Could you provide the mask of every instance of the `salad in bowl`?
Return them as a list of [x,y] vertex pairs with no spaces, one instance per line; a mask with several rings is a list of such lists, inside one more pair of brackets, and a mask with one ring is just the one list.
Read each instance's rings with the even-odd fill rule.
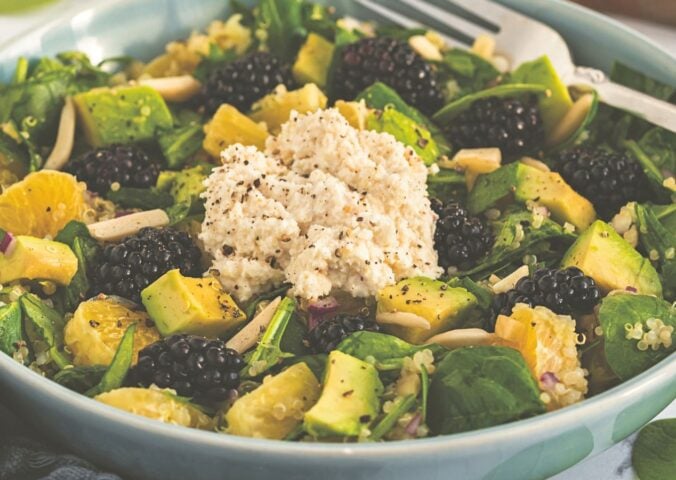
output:
[[[252,9],[235,6],[233,14],[170,44],[163,54],[146,62],[133,57],[115,57],[94,65],[83,52],[71,51],[33,61],[19,58],[13,80],[0,88],[0,350],[28,368],[97,401],[159,421],[232,435],[302,442],[382,442],[458,433],[528,418],[575,404],[633,377],[674,353],[676,267],[675,134],[599,103],[595,91],[563,85],[547,56],[511,66],[489,37],[479,37],[471,49],[450,48],[435,31],[391,27],[336,15],[331,8],[301,0],[263,0]],[[674,99],[674,89],[617,63],[612,79],[665,100]]]

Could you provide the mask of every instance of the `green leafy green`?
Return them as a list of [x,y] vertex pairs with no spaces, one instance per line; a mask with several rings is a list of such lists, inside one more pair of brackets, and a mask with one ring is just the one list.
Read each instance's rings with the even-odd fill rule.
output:
[[256,297],[248,303],[245,309],[246,316],[250,319],[254,317],[259,304],[264,301],[272,300],[279,296],[284,296],[289,289],[291,288],[291,284],[285,283],[274,289],[268,292],[262,294]]
[[519,352],[507,347],[481,346],[483,347],[466,347],[453,350],[439,363],[432,380],[429,396],[429,424],[435,434],[449,434],[488,427],[544,413],[546,409],[539,397],[540,393],[536,382]]
[[264,32],[265,39],[264,43],[272,54],[285,62],[289,62],[293,60],[303,40],[307,34],[307,30],[303,22],[303,0],[261,0],[254,12],[256,20],[256,30]]
[[368,439],[371,441],[378,441],[394,427],[399,418],[413,408],[416,402],[416,398],[415,395],[407,395],[396,400],[390,411],[373,427],[372,432]]
[[465,289],[475,296],[477,300],[477,306],[482,312],[486,313],[491,309],[493,297],[492,291],[488,288],[476,282],[468,277],[453,277],[447,282],[450,287],[460,287]]
[[7,170],[14,174],[19,178],[23,177],[29,170],[30,166],[30,157],[25,145],[20,144],[0,129],[0,169]]
[[191,204],[188,202],[181,202],[164,209],[169,218],[169,225],[172,226],[177,224],[185,220],[189,217],[191,210]]
[[299,315],[293,315],[285,331],[280,344],[280,348],[283,352],[287,352],[294,355],[299,356],[309,355],[311,352],[304,340],[307,332],[307,327],[301,319]]
[[676,418],[655,421],[644,427],[639,433],[632,449],[632,464],[640,480],[663,480],[674,477],[676,470]]
[[18,302],[14,302],[0,307],[0,351],[10,356],[14,354],[17,349],[17,345],[23,340],[22,329],[22,321],[21,308]]
[[431,349],[435,356],[445,352],[444,348],[438,345],[413,345],[395,336],[382,333],[366,331],[360,331],[352,334],[343,340],[335,349],[364,361],[374,361],[376,367],[380,370],[384,370],[397,369],[401,368],[404,358],[411,356],[417,352],[426,349]]
[[648,179],[651,188],[656,195],[661,199],[668,201],[672,191],[663,185],[664,180],[664,176],[660,170],[648,155],[644,152],[636,141],[632,140],[628,140],[624,142],[625,148],[629,151],[642,167],[645,174]]
[[194,77],[203,82],[208,78],[211,73],[221,68],[225,65],[237,59],[237,54],[235,49],[223,49],[214,43],[210,43],[208,53],[201,60],[193,72]]
[[171,194],[152,188],[121,187],[117,190],[111,190],[106,194],[106,198],[123,208],[157,209],[171,207],[174,203],[174,199]]
[[615,62],[612,68],[610,78],[615,82],[647,94],[659,99],[667,101],[671,99],[676,91],[674,87],[653,79],[641,72],[633,69],[619,62]]
[[618,377],[624,381],[646,370],[667,356],[676,349],[676,334],[672,332],[672,345],[668,348],[661,346],[656,350],[649,348],[644,351],[638,349],[638,339],[626,339],[627,333],[625,325],[633,326],[637,323],[642,324],[646,333],[648,329],[645,323],[650,319],[659,319],[667,326],[672,326],[676,330],[676,308],[665,301],[652,296],[627,294],[619,294],[603,298],[598,315],[600,324],[603,329],[605,356],[610,367]]
[[[650,206],[636,204],[635,209],[639,234],[639,241],[644,251],[649,258],[653,258],[654,253],[658,256],[657,262],[662,278],[662,284],[664,291],[664,297],[667,299],[672,299],[676,291],[676,276],[668,272],[673,272],[676,267],[676,260],[675,256],[676,246],[676,224],[670,230],[660,221]],[[672,204],[671,206],[676,212],[676,205]]]
[[56,241],[71,246],[76,238],[79,237],[92,238],[87,227],[84,223],[77,221],[73,220],[68,223],[56,236],[54,239]]
[[63,331],[65,324],[64,319],[60,313],[49,306],[34,294],[24,294],[19,300],[26,321],[25,326],[27,335],[34,353],[48,352],[53,361],[59,369],[66,367],[72,363],[63,349]]
[[182,168],[191,157],[201,149],[205,134],[201,122],[192,122],[186,125],[177,127],[168,131],[160,131],[158,135],[158,143],[170,169],[177,169]]
[[281,366],[285,368],[298,363],[304,363],[308,366],[315,376],[319,379],[323,378],[328,356],[327,354],[314,354],[312,355],[294,356],[283,359]]
[[107,372],[107,367],[102,365],[94,365],[92,366],[70,366],[57,372],[53,378],[54,381],[66,387],[79,393],[84,393],[99,384],[103,376]]
[[118,346],[115,354],[111,362],[99,383],[85,392],[85,395],[92,397],[112,390],[121,387],[128,372],[131,366],[134,354],[133,349],[136,324],[131,324],[126,330]]
[[676,133],[668,131],[659,127],[655,127],[647,131],[638,141],[638,145],[656,167],[666,170],[672,174],[676,173]]
[[476,92],[485,88],[492,83],[499,81],[500,73],[492,64],[481,57],[463,49],[455,48],[445,52],[441,61],[437,63],[440,79],[445,83],[454,82],[457,90],[449,91],[448,100],[460,98],[468,94]]
[[443,201],[447,201],[451,199],[460,198],[464,196],[466,192],[466,182],[464,173],[459,172],[451,169],[442,169],[437,173],[432,175],[428,175],[427,180],[427,186],[430,197],[439,199]]

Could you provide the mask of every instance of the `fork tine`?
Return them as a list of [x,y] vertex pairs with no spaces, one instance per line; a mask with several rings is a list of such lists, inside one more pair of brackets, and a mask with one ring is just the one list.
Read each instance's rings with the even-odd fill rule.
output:
[[486,21],[494,23],[500,26],[505,23],[516,20],[524,20],[525,16],[515,11],[501,5],[491,0],[446,0],[450,3],[460,7],[471,14],[484,18]]
[[[356,0],[354,1],[367,9],[392,23],[408,28],[429,28],[429,27],[409,18],[386,7],[378,4],[371,0]],[[442,33],[439,33],[446,43],[450,46],[459,46],[461,42]]]
[[418,0],[399,0],[402,2],[427,15],[436,22],[440,22],[462,34],[472,39],[474,39],[483,34],[491,33],[490,31],[479,26],[458,16],[448,12],[434,5]]

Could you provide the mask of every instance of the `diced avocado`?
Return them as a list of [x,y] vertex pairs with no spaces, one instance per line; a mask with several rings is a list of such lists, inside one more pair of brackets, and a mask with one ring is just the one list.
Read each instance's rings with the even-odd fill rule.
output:
[[426,319],[430,324],[430,329],[389,325],[384,329],[390,333],[411,343],[420,344],[438,333],[462,326],[471,315],[477,305],[477,300],[475,296],[465,289],[460,287],[449,287],[445,282],[425,277],[413,277],[384,288],[377,293],[378,312],[409,312]]
[[205,136],[203,144],[203,148],[213,157],[218,158],[223,150],[229,146],[238,143],[247,146],[254,146],[260,149],[264,148],[266,138],[268,137],[268,132],[266,128],[240,112],[233,105],[225,104],[220,106],[212,119],[204,128]]
[[439,150],[435,141],[428,130],[405,115],[391,107],[387,107],[383,110],[376,110],[370,113],[366,119],[366,129],[389,133],[392,135],[400,142],[414,149],[427,166],[435,162],[439,156]]
[[203,183],[211,170],[211,166],[204,166],[200,165],[192,168],[183,170],[179,172],[171,171],[164,171],[160,173],[157,182],[157,189],[164,191],[169,192],[173,198],[175,203],[185,203],[192,204],[198,200],[200,195],[205,188]]
[[323,37],[315,33],[310,33],[306,41],[299,51],[298,56],[292,68],[292,73],[296,81],[301,84],[313,83],[321,87],[326,85],[328,71],[331,64],[335,45]]
[[585,231],[578,238],[565,254],[562,263],[563,267],[575,266],[579,268],[587,275],[593,278],[602,290],[606,292],[617,289],[624,290],[628,287],[634,288],[639,294],[662,296],[662,288],[658,274],[649,260],[645,258],[626,241],[609,225],[601,220],[597,220]]
[[256,438],[283,439],[288,435],[302,422],[303,416],[316,402],[319,397],[321,390],[320,384],[308,366],[304,363],[297,363],[277,375],[267,377],[263,380],[263,384],[251,392],[238,399],[228,411],[225,417],[228,426],[227,432],[231,434]]
[[96,147],[118,143],[127,144],[152,139],[158,129],[170,129],[173,125],[172,116],[164,100],[156,90],[147,86],[136,85],[128,86],[96,88],[86,92],[78,94],[73,97],[84,133],[89,144]]
[[365,101],[351,101],[337,100],[334,105],[334,106],[339,112],[348,122],[354,129],[362,130],[366,128],[366,120],[371,111],[366,105]]
[[293,91],[288,91],[282,86],[277,87],[276,91],[264,97],[252,106],[251,118],[255,121],[260,121],[265,122],[269,130],[274,134],[278,133],[282,124],[288,121],[293,110],[301,114],[313,112],[325,108],[328,100],[325,94],[314,83],[308,83],[301,88]]
[[572,106],[573,102],[566,86],[557,73],[549,58],[546,55],[532,61],[521,64],[511,75],[511,80],[516,83],[523,83],[538,84],[546,86],[548,90],[547,95],[541,95],[538,97],[540,113],[544,124],[546,134],[549,136]]
[[380,380],[378,372],[373,365],[339,351],[334,351],[329,354],[322,391],[319,400],[304,416],[304,430],[315,437],[336,436],[355,437],[374,420],[380,410],[380,397],[383,391],[383,385]]
[[246,319],[245,313],[239,308],[231,297],[223,291],[219,282],[213,278],[191,278],[182,276],[177,268],[165,274],[141,292],[142,302],[160,333],[164,336],[180,333],[193,334],[214,337],[222,336],[243,323]]
[[35,280],[48,280],[64,286],[69,285],[78,268],[78,260],[72,250],[65,244],[53,241],[27,236],[16,236],[14,245],[8,254],[0,254],[0,284],[20,279]]
[[516,162],[511,164],[504,166],[493,172],[479,176],[468,198],[468,207],[471,213],[476,214],[489,208],[512,195],[517,202],[525,203],[529,200],[535,201],[547,207],[551,212],[554,219],[559,222],[569,222],[581,231],[585,229],[597,218],[593,205],[585,198],[580,195],[566,183],[558,173],[544,171],[532,166],[520,162]]

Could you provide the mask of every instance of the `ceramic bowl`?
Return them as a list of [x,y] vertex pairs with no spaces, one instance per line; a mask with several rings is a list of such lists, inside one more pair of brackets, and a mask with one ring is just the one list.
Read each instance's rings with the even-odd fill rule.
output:
[[[76,394],[0,355],[0,391],[1,399],[44,432],[44,436],[99,465],[129,477],[168,480],[231,478],[236,479],[347,479],[351,480],[458,479],[541,479],[561,471],[625,438],[651,419],[676,398],[676,355],[671,356],[641,375],[589,400],[553,413],[484,430],[420,440],[373,444],[306,444],[250,439],[178,427],[135,416]],[[0,47],[0,82],[10,79],[16,59],[22,55],[32,58],[74,48],[85,51],[95,60],[126,53],[148,58],[162,51],[164,43],[188,35],[192,29],[204,27],[214,18],[224,18],[228,11],[226,0],[107,0],[82,2],[79,10],[70,11]],[[555,27],[566,37],[579,63],[607,69],[616,58],[661,80],[676,84],[676,60],[647,39],[598,14],[558,0],[509,0],[505,3]],[[350,1],[332,1],[339,11],[361,17],[359,9]]]

